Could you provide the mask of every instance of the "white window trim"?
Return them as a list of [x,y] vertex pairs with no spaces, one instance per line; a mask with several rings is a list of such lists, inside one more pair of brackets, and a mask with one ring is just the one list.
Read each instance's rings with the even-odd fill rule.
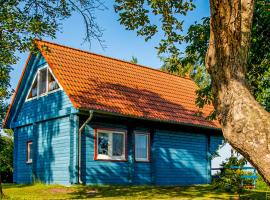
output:
[[[27,158],[26,163],[30,163],[28,164],[32,163],[32,157],[30,160],[30,143],[32,147],[32,151],[33,149],[33,142],[31,141],[27,141]],[[33,155],[33,150],[32,153]]]
[[[41,97],[45,96],[58,91],[61,90],[63,90],[63,88],[58,81],[50,68],[48,64],[46,64],[46,65],[37,69],[37,73],[35,75],[34,79],[33,79],[29,90],[27,94],[26,99],[25,101],[29,101],[40,98]],[[46,85],[46,92],[40,95],[39,94],[39,84],[38,86],[40,71],[44,69],[47,68]],[[57,83],[59,87],[58,89],[52,91],[48,91],[48,71],[50,72]],[[31,91],[33,85],[36,78],[37,78],[37,96],[33,97],[28,99],[28,97]]]
[[[123,131],[111,130],[97,129],[96,134],[96,159],[99,160],[108,160],[125,161],[126,159],[126,132]],[[113,146],[112,141],[113,136],[112,138],[113,133],[123,134],[122,135],[124,136],[123,149],[124,154],[121,156],[112,156],[112,148]],[[103,155],[98,153],[99,135],[99,133],[108,133],[109,135],[109,143],[108,154],[110,155]]]
[[[135,140],[134,144],[135,146],[134,151],[134,155],[135,161],[142,162],[149,162],[150,160],[150,133],[144,132],[135,132],[134,140]],[[147,136],[147,158],[137,158],[136,155],[136,135],[143,135]]]

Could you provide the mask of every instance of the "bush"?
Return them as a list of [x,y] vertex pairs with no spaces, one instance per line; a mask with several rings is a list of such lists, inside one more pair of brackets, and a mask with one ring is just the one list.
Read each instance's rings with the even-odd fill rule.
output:
[[2,179],[3,182],[7,182],[12,183],[13,169],[13,141],[12,136],[9,135],[3,136],[0,135],[0,171]]
[[[226,161],[221,164],[223,170],[217,174],[220,177],[212,182],[215,189],[223,190],[227,192],[231,192],[233,193],[242,191],[242,181],[241,176],[245,174],[245,173],[241,168],[248,162],[243,158],[239,158],[238,154],[232,152],[232,154],[230,158],[226,159]],[[239,167],[241,169],[232,169],[232,167],[236,167],[235,166]]]
[[257,177],[258,177],[256,181],[256,187],[257,189],[270,191],[270,187],[266,184],[262,177],[257,173]]

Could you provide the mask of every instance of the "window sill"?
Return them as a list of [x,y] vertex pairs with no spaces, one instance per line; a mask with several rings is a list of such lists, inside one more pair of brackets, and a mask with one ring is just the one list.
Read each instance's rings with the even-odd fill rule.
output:
[[117,159],[106,159],[97,158],[93,159],[96,161],[100,161],[111,162],[127,162],[127,159],[121,159],[123,160]]
[[140,163],[150,163],[152,161],[148,160],[136,160],[135,158],[135,162]]
[[44,97],[45,97],[51,94],[59,91],[63,89],[59,88],[58,89],[50,91],[47,92],[36,96],[28,99],[26,99],[26,102],[30,101]]

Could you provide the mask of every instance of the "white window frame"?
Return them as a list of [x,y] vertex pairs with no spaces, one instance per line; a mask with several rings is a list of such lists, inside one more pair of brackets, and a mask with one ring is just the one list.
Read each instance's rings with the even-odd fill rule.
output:
[[[101,160],[108,160],[125,161],[126,159],[126,132],[124,131],[111,130],[97,129],[96,132],[96,150],[95,148],[96,154],[96,158],[94,159]],[[122,134],[124,139],[123,144],[123,155],[121,156],[114,156],[112,155],[113,145],[113,133]],[[107,155],[99,154],[98,150],[99,140],[99,133],[106,133],[109,135],[108,154],[110,155]]]
[[[26,157],[27,155],[26,163],[32,163],[32,158],[30,158],[30,151],[31,149],[32,157],[33,155],[33,142],[31,141],[27,141],[27,152],[25,153],[27,153]],[[32,148],[30,149],[30,143],[31,145]]]
[[[135,139],[134,146],[135,144],[134,149],[134,153],[135,161],[140,162],[149,162],[150,160],[150,144],[151,146],[150,141],[150,133],[140,132],[135,132],[134,141]],[[136,155],[137,157],[136,152],[136,135],[145,135],[147,139],[147,158],[137,158]]]
[[[27,94],[26,99],[26,101],[30,101],[47,95],[58,91],[61,90],[63,90],[62,86],[60,84],[53,73],[48,64],[44,65],[46,66],[41,67],[38,69],[36,74],[33,80],[32,81],[30,89]],[[40,71],[46,68],[47,69],[46,84],[46,92],[40,95],[39,94],[39,85]],[[48,81],[48,72],[50,72],[54,79],[57,83],[59,87],[58,89],[50,91],[48,91],[49,86],[47,85],[49,84]],[[30,98],[28,98],[29,95],[32,90],[32,87],[36,78],[37,78],[37,96]]]

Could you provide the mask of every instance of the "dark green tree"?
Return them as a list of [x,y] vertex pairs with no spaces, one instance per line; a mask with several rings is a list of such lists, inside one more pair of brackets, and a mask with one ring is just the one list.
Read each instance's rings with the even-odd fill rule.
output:
[[130,62],[134,64],[138,64],[138,58],[133,56],[132,57],[130,61]]
[[10,175],[11,176],[13,172],[13,134],[11,130],[7,131],[9,132],[6,131],[5,136],[0,137],[0,147],[1,145],[0,154],[0,158],[1,162],[0,164],[1,174],[6,176],[1,178],[7,181],[11,179]]
[[[251,44],[251,35],[256,27],[252,26],[253,16],[255,4],[254,0],[210,0],[210,23],[209,36],[197,35],[203,38],[195,43],[203,43],[199,50],[191,49],[190,55],[185,59],[186,55],[180,51],[180,45],[188,39],[183,34],[183,16],[195,7],[192,0],[183,1],[175,0],[161,1],[163,0],[116,0],[115,10],[119,15],[119,20],[121,24],[125,26],[127,30],[132,30],[136,31],[138,35],[145,37],[146,41],[152,38],[156,33],[160,32],[164,36],[157,47],[157,54],[162,57],[164,64],[163,68],[173,71],[178,71],[181,67],[181,73],[187,72],[187,66],[195,69],[194,75],[201,73],[197,78],[207,79],[199,83],[205,85],[204,90],[198,95],[204,98],[196,103],[204,105],[206,103],[213,103],[215,109],[215,113],[221,125],[222,131],[225,138],[234,148],[247,158],[249,162],[253,164],[269,185],[270,183],[270,170],[269,166],[270,158],[270,152],[269,148],[270,138],[270,113],[265,110],[266,106],[262,107],[254,98],[255,90],[259,91],[256,99],[262,99],[261,104],[266,101],[258,94],[266,94],[260,92],[266,89],[265,84],[269,83],[267,77],[258,78],[257,73],[252,77],[248,78],[251,85],[259,80],[259,84],[256,83],[256,88],[251,91],[247,78],[247,70],[251,71],[249,58],[252,54],[249,50],[251,45],[257,45],[258,43],[259,48],[269,44],[263,38],[269,34],[269,31],[264,33],[266,27],[257,27],[258,38]],[[260,15],[255,16],[253,20],[257,20],[265,19],[264,15],[269,15],[270,5],[267,0],[256,1],[262,5],[259,9]],[[259,67],[264,66],[269,70],[269,64],[262,65],[260,60],[257,66],[252,60],[256,72],[260,71]],[[261,56],[263,59],[268,52],[261,52]],[[195,59],[198,67],[191,66]],[[209,76],[205,72],[204,62]],[[265,21],[265,26],[269,25],[268,21]],[[206,51],[204,41],[208,46]],[[205,63],[202,59],[205,54]],[[203,53],[197,56],[197,52]]]

